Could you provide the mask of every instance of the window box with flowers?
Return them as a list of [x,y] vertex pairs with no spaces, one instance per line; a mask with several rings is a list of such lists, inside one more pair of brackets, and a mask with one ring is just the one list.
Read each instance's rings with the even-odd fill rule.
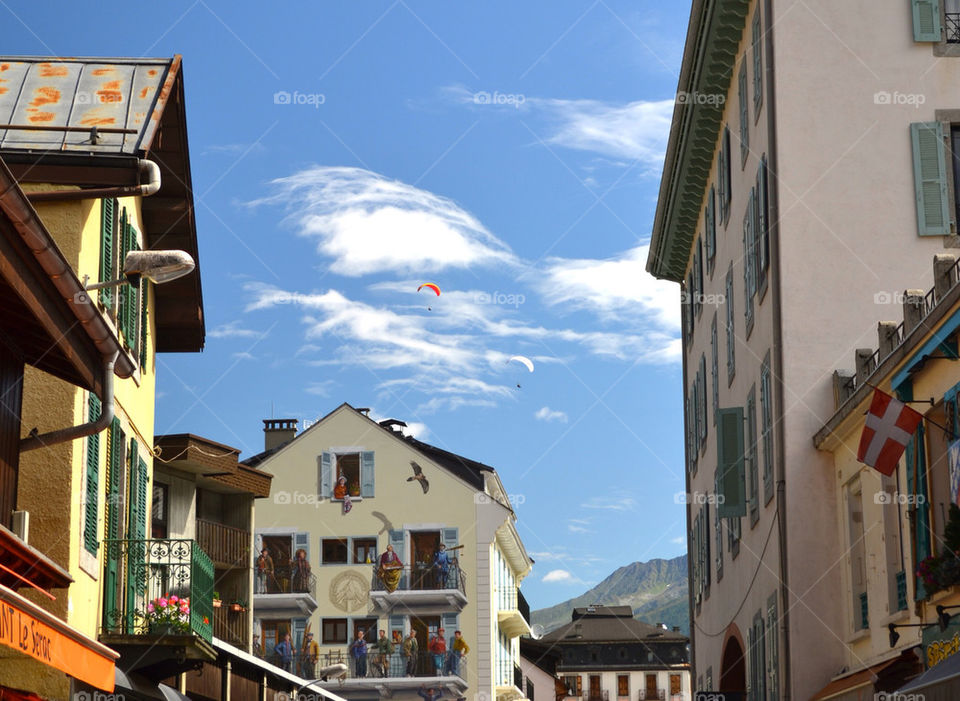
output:
[[922,580],[924,590],[928,596],[949,588],[960,583],[960,508],[955,504],[951,504],[947,523],[944,530],[943,541],[945,545],[940,555],[931,555],[918,562],[916,574]]
[[[149,633],[156,635],[184,635],[191,634],[190,615],[190,603],[189,598],[172,595],[165,595],[154,599],[147,604],[145,618]],[[204,623],[208,624],[210,620],[204,617]]]

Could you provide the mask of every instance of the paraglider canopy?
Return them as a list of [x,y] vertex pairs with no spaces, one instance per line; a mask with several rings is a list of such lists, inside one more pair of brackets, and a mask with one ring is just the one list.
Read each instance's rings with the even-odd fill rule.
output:
[[424,283],[419,286],[417,290],[418,292],[425,288],[426,288],[434,292],[436,296],[440,296],[441,292],[439,286],[433,283]]
[[530,373],[534,372],[534,365],[532,361],[528,358],[524,356],[517,355],[510,358],[508,362],[516,361],[522,364],[527,368]]

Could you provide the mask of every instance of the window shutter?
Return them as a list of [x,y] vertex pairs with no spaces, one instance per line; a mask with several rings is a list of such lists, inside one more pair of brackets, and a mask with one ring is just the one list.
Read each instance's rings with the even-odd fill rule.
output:
[[767,605],[767,624],[765,638],[767,646],[767,701],[775,701],[779,700],[778,667],[778,630],[777,597],[775,592],[769,599]]
[[741,165],[745,164],[749,151],[749,104],[747,92],[747,64],[745,55],[742,60],[738,76],[738,99],[740,126],[740,139]]
[[719,405],[719,399],[718,352],[718,313],[715,311],[711,325],[711,344],[712,396],[713,400],[712,409],[712,423],[716,426],[716,416]]
[[[135,286],[129,283],[123,286],[125,318],[124,339],[128,347],[137,354],[138,344],[137,322],[140,315],[140,282]],[[126,250],[119,264],[121,272],[126,254],[131,251],[139,250],[136,230],[131,224],[127,223],[125,229]]]
[[700,563],[699,552],[700,554],[700,536],[699,521],[700,515],[698,514],[693,518],[692,529],[692,540],[693,568],[694,590],[694,599],[696,603],[700,603],[702,592],[701,586]]
[[395,553],[400,558],[401,562],[406,562],[405,545],[405,534],[403,530],[390,530],[388,533],[388,544],[392,546]]
[[[117,313],[117,326],[125,340],[128,336],[127,318],[128,319],[127,309],[129,302],[129,285],[123,285],[117,288],[117,296],[118,300]],[[119,252],[117,269],[118,273],[122,273],[123,265],[126,254],[129,250],[129,238],[127,232],[128,227],[127,222],[127,215],[126,208],[122,208],[117,233]]]
[[107,460],[108,467],[107,480],[107,501],[106,538],[111,539],[120,539],[120,526],[121,522],[120,513],[120,489],[124,436],[118,419],[114,417],[110,429]]
[[716,251],[716,233],[715,210],[715,189],[712,185],[708,194],[705,213],[706,245],[706,252],[708,264],[708,270],[712,272],[714,259]]
[[770,355],[768,350],[761,369],[761,416],[762,442],[764,454],[763,464],[764,502],[766,503],[773,497],[773,450],[771,382],[770,367]]
[[720,483],[722,500],[718,499],[718,510],[723,518],[746,516],[744,473],[744,412],[742,407],[718,409],[718,463],[720,471]]
[[762,45],[761,18],[760,7],[758,6],[755,12],[752,25],[753,80],[755,116],[759,114],[763,96]]
[[[87,437],[85,505],[83,539],[85,549],[92,555],[96,556],[98,551],[98,536],[97,531],[99,484],[99,434],[93,434]],[[98,397],[90,392],[88,404],[88,420],[94,423],[101,415],[101,403]]]
[[[117,206],[117,200],[113,198],[103,198],[101,202],[101,238],[99,282],[105,282],[113,279],[113,266],[115,239],[114,235]],[[109,310],[112,306],[112,294],[115,288],[104,288],[99,291],[100,302]]]
[[755,219],[755,235],[757,251],[757,269],[758,287],[762,286],[766,278],[766,274],[769,264],[769,230],[767,196],[767,183],[766,158],[764,154],[759,164],[756,178]]
[[726,150],[724,146],[727,133],[726,128],[722,138],[718,155],[717,168],[717,193],[719,197],[719,216],[721,223],[725,223],[727,219],[727,206],[728,200],[726,192],[727,186],[726,171],[727,173],[726,160]]
[[459,629],[458,614],[454,613],[444,613],[442,616],[441,626],[445,629],[446,638],[452,638],[454,631]]
[[942,40],[942,33],[941,10],[939,0],[911,0],[914,38],[915,42],[938,42]]
[[309,562],[311,558],[309,547],[309,532],[297,532],[294,537],[294,557],[296,552],[296,551],[302,548],[306,554],[306,558]]
[[758,517],[759,483],[757,452],[756,413],[756,397],[755,386],[751,386],[747,401],[747,425],[745,433],[747,457],[749,464],[749,484],[748,501],[751,518],[751,522],[755,523]]
[[332,496],[332,488],[331,484],[332,478],[332,457],[331,453],[324,451],[318,458],[318,477],[319,497],[324,498],[328,498]]
[[727,356],[727,363],[728,385],[732,380],[735,374],[735,346],[734,323],[735,316],[734,309],[732,263],[726,276],[725,285],[725,297],[727,317],[726,322]]
[[139,474],[137,468],[139,456],[138,451],[138,443],[135,438],[131,438],[129,444],[129,453],[127,457],[130,479],[127,496],[128,500],[128,510],[127,539],[139,539],[143,537],[136,534],[138,524],[141,522],[140,511],[140,501],[138,497],[140,489],[139,480]]
[[140,283],[141,287],[140,293],[141,299],[140,321],[138,346],[139,348],[139,360],[141,369],[146,368],[147,356],[147,331],[148,327],[147,320],[147,315],[149,280],[142,278]]
[[918,224],[918,234],[924,236],[945,235],[950,233],[950,218],[948,206],[945,154],[942,123],[938,122],[927,122],[910,124],[914,163],[914,171]]
[[292,641],[293,645],[297,650],[301,650],[305,632],[306,625],[309,620],[306,618],[293,619]]
[[398,631],[402,636],[404,632],[404,623],[405,617],[402,615],[391,615],[389,618],[389,628],[388,635],[392,640],[394,631]]
[[459,542],[458,528],[446,528],[442,529],[442,542],[448,550],[460,544]]
[[700,410],[700,438],[701,444],[705,447],[708,434],[707,408],[706,389],[706,363],[705,354],[701,354],[699,369],[700,393],[701,397]]
[[361,497],[375,497],[375,464],[373,451],[365,451],[361,453]]
[[711,536],[710,529],[711,523],[709,501],[703,507],[702,525],[703,533],[702,537],[703,559],[703,565],[705,582],[705,586],[709,589],[711,581]]

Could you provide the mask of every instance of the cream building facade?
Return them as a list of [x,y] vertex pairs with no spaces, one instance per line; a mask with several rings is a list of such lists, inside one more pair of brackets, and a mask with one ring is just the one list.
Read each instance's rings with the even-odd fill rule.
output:
[[954,60],[957,16],[937,2],[885,2],[862,7],[817,0],[694,0],[647,266],[656,277],[682,282],[684,380],[694,689],[746,692],[751,699],[808,699],[841,670],[850,638],[843,630],[843,605],[835,563],[844,556],[837,531],[833,465],[828,456],[815,450],[809,439],[834,411],[830,374],[837,357],[873,339],[875,318],[898,289],[930,284],[929,258],[956,243],[956,191],[949,149],[960,104],[960,65]]
[[[254,596],[255,631],[259,631],[265,656],[270,657],[277,642],[288,632],[299,650],[308,626],[320,646],[320,668],[341,662],[348,664],[347,678],[323,684],[348,698],[415,697],[421,685],[443,687],[448,694],[509,701],[522,697],[519,681],[519,635],[529,632],[529,614],[518,587],[533,565],[517,533],[513,511],[495,469],[403,435],[401,421],[374,422],[363,411],[344,404],[298,435],[294,420],[266,420],[266,451],[243,462],[273,475],[272,498],[256,505],[256,549],[268,551],[273,574],[264,576]],[[419,654],[409,675],[398,643],[392,656],[381,661],[371,648],[367,660],[367,675],[362,678],[347,648],[360,629],[370,642],[383,630],[390,639],[406,637],[413,630],[419,642]],[[455,629],[461,631],[470,651],[460,663],[437,674],[426,644],[442,626],[450,647]],[[377,574],[377,563],[390,545],[403,567],[395,590]],[[442,543],[451,561],[444,576],[432,563]],[[309,576],[289,564],[301,549],[309,563]]]

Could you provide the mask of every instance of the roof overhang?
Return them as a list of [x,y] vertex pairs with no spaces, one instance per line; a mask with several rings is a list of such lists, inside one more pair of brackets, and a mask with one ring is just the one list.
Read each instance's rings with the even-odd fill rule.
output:
[[[646,268],[654,277],[680,282],[684,277],[722,124],[724,100],[676,100],[667,148]],[[677,93],[727,96],[749,5],[749,0],[693,0]]]
[[27,584],[26,580],[32,585],[41,589],[66,588],[74,581],[69,573],[48,557],[23,541],[11,531],[0,525],[0,563],[3,567],[0,571],[0,585],[16,590]]
[[[189,158],[181,56],[166,59],[0,57],[0,77],[7,89],[0,94],[0,125],[39,126],[43,129],[0,129],[0,151],[19,182],[96,187],[140,185],[137,159],[152,159],[161,169],[161,188],[155,195],[143,198],[141,203],[147,248],[185,250],[197,264],[190,274],[155,288],[156,352],[193,352],[202,350],[205,338],[199,256]],[[119,94],[119,99],[102,100],[100,93]],[[95,145],[88,129],[99,128]],[[46,121],[35,122],[39,115]]]

